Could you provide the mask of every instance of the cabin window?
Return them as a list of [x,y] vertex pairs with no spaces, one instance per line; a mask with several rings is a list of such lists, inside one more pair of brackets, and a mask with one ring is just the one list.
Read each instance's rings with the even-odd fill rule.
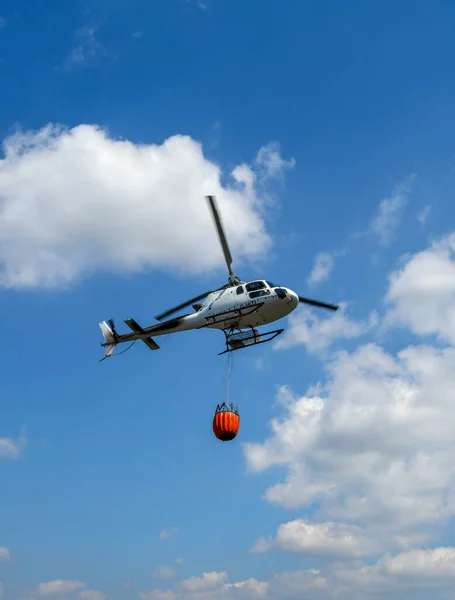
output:
[[270,290],[266,289],[262,289],[260,290],[254,291],[250,293],[249,292],[249,297],[252,298],[257,298],[263,296],[270,295]]
[[254,281],[256,282],[252,282],[245,285],[247,292],[252,292],[260,289],[264,289],[265,287],[265,285],[263,281]]
[[244,292],[243,287],[244,286],[238,286],[236,290],[236,294],[239,295],[243,293]]

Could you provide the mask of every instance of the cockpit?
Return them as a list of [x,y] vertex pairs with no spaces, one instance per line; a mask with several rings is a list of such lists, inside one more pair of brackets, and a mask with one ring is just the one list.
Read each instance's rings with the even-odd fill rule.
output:
[[271,294],[271,289],[278,287],[271,282],[259,280],[257,281],[250,282],[246,284],[238,286],[236,290],[236,294],[238,295],[246,293],[248,294],[249,298],[257,298],[262,296],[266,296]]

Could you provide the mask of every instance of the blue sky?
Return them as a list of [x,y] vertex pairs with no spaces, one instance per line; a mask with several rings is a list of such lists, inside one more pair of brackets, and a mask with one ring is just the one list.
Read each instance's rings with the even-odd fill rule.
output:
[[[0,167],[0,311],[3,343],[0,442],[0,578],[5,600],[57,597],[72,600],[199,600],[273,598],[368,598],[373,593],[406,598],[449,597],[455,573],[453,442],[450,434],[455,285],[454,132],[453,26],[455,9],[449,2],[270,2],[206,0],[33,2],[4,0],[0,7],[0,136],[4,144]],[[99,320],[133,318],[147,326],[160,311],[225,281],[227,276],[203,195],[217,193],[233,250],[235,272],[245,280],[264,276],[308,296],[343,305],[335,316],[302,308],[282,323],[287,330],[281,341],[235,354],[232,392],[242,418],[238,439],[227,445],[216,441],[211,430],[213,411],[224,395],[223,335],[215,332],[192,332],[157,340],[162,349],[153,354],[143,345],[101,364]]]

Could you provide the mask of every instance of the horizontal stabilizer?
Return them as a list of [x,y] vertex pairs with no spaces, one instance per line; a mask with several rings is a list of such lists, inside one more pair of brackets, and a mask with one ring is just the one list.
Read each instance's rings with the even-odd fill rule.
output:
[[[139,334],[143,334],[144,330],[135,320],[130,318],[125,320],[125,324],[135,333]],[[152,337],[140,338],[151,350],[156,350],[160,348],[158,344],[154,341]]]
[[149,338],[142,338],[142,341],[152,350],[156,350],[160,348],[158,344],[154,341],[152,337],[147,337]]

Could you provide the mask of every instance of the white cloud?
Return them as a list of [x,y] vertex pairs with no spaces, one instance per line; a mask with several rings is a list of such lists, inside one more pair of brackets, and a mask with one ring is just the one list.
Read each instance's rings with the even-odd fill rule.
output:
[[358,322],[350,319],[346,312],[346,304],[340,302],[340,308],[326,317],[321,316],[328,311],[321,309],[314,309],[304,304],[299,309],[290,315],[288,321],[289,327],[273,347],[277,349],[287,349],[303,344],[309,352],[319,353],[327,349],[338,340],[353,339],[370,332],[378,323],[378,316],[374,311],[365,322]]
[[271,422],[272,434],[264,443],[251,443],[243,445],[249,470],[260,472],[274,465],[283,465],[287,471],[285,481],[269,488],[264,496],[271,502],[293,509],[318,504],[319,508],[313,519],[325,523],[328,519],[342,525],[354,525],[383,550],[402,550],[433,539],[455,513],[455,478],[451,467],[455,450],[455,416],[451,408],[455,386],[455,348],[438,349],[426,346],[411,346],[393,356],[374,344],[367,344],[351,354],[342,351],[328,366],[328,380],[320,384],[318,396],[310,393],[294,399],[288,394],[284,417]]
[[168,566],[164,565],[165,566],[160,566],[156,568],[153,572],[152,576],[155,578],[167,579],[176,577],[176,573],[174,568],[172,566]]
[[402,325],[407,327],[414,333],[418,335],[436,334],[441,341],[455,343],[455,232],[433,243],[430,248],[410,256],[404,257],[402,267],[391,274],[386,299],[391,306],[386,318],[386,325]]
[[[350,252],[350,247],[353,241],[360,239],[372,234],[378,238],[381,245],[386,246],[391,242],[394,234],[400,223],[403,211],[408,201],[408,197],[411,191],[413,182],[416,177],[415,175],[411,175],[393,189],[391,196],[382,200],[379,204],[369,225],[365,230],[351,234],[345,240],[339,248],[331,252],[321,252],[316,255],[312,269],[306,280],[310,287],[314,288],[320,283],[329,279],[334,269],[335,263],[335,259],[344,256]],[[430,207],[426,207],[426,209],[418,216],[419,220],[427,218]],[[376,261],[378,257],[374,256],[372,260]]]
[[330,276],[332,272],[334,265],[334,260],[333,255],[327,252],[321,252],[316,255],[313,267],[311,272],[307,280],[309,286],[313,287],[322,282],[327,280]]
[[276,600],[277,598],[289,600],[299,600],[303,597],[307,600],[392,600],[415,600],[416,592],[428,589],[428,595],[419,595],[418,598],[445,598],[455,583],[455,548],[447,547],[428,550],[414,550],[400,553],[393,556],[385,554],[376,563],[366,565],[357,560],[338,561],[328,564],[322,569],[311,569],[277,573],[267,580],[259,580],[253,577],[240,581],[228,581],[227,576],[215,586],[195,589],[184,589],[179,583],[172,589],[161,589],[139,593],[141,600]]
[[84,590],[78,593],[79,597],[83,600],[106,600],[107,596],[103,592],[96,590],[90,589],[88,590]]
[[0,547],[0,562],[7,561],[10,559],[10,552],[8,548],[1,546]]
[[431,211],[431,205],[427,205],[417,214],[417,218],[419,222],[423,225],[426,223],[430,215]]
[[[335,259],[342,257],[349,253],[352,243],[356,240],[362,239],[372,234],[379,239],[380,245],[387,246],[391,242],[398,227],[416,176],[411,175],[393,189],[391,196],[382,200],[377,207],[375,213],[366,229],[350,234],[344,241],[339,248],[331,252],[321,252],[316,255],[311,272],[306,280],[308,285],[313,288],[324,281],[328,280],[334,271]],[[419,221],[423,223],[428,217],[431,207],[427,206],[418,216]],[[378,255],[373,255],[373,261],[377,263]]]
[[269,585],[269,582],[265,582],[259,581],[251,577],[250,579],[238,582],[224,584],[224,585],[220,593],[225,594],[231,590],[241,590],[247,592],[251,592],[250,597],[264,597],[267,593]]
[[179,531],[179,527],[172,527],[168,529],[166,529],[166,528],[161,531],[159,537],[161,539],[167,539],[174,536]]
[[371,223],[371,230],[378,236],[379,240],[382,245],[388,245],[391,241],[394,233],[400,222],[403,210],[407,203],[412,184],[416,175],[411,175],[402,183],[393,189],[392,196],[381,201],[378,207],[377,212]]
[[93,64],[96,59],[107,56],[107,51],[104,45],[96,38],[97,27],[93,25],[85,25],[74,32],[73,48],[63,64],[63,69],[67,70],[72,68],[89,65]]
[[214,572],[207,572],[203,573],[202,577],[192,577],[183,581],[182,586],[185,590],[193,592],[213,588],[219,586],[224,583],[227,577],[227,572]]
[[301,599],[303,594],[310,600],[313,598],[327,599],[327,583],[320,570],[310,569],[291,572],[286,572],[275,575],[268,583],[267,598],[271,600],[275,598],[295,598]]
[[0,438],[0,458],[18,458],[26,446],[27,441],[26,439],[25,430],[23,430],[17,440],[14,440],[10,438]]
[[263,211],[270,198],[264,183],[280,174],[287,163],[280,158],[275,147],[261,149],[253,167],[243,164],[232,170],[230,184],[222,185],[220,167],[204,157],[201,145],[188,136],[173,136],[159,145],[136,144],[112,138],[95,126],[82,125],[69,129],[50,125],[38,131],[19,132],[4,140],[5,158],[0,161],[0,285],[11,287],[61,286],[99,270],[129,272],[152,268],[194,273],[207,273],[224,264],[222,254],[204,196],[209,193],[217,195],[237,269],[245,258],[260,258],[271,246],[271,239],[265,230]]
[[80,590],[87,585],[79,581],[71,580],[54,580],[38,584],[37,594],[42,597],[47,597],[51,596],[60,595],[70,594]]
[[139,597],[140,595],[141,600],[175,600],[177,597],[173,591],[169,590],[164,590],[159,589],[146,592],[139,592]]
[[439,588],[438,597],[449,597],[441,594],[453,588],[455,581],[455,547],[438,547],[433,549],[421,550],[413,550],[393,556],[387,555],[380,558],[376,564],[362,567],[339,567],[335,569],[334,576],[359,593],[375,593],[378,598],[388,598],[392,595],[398,598],[402,597],[406,589],[413,590],[410,595],[405,597],[412,599],[416,590],[433,589],[424,594],[423,598],[430,598],[434,597],[434,588]]
[[[287,572],[276,574],[269,581],[262,581],[252,578],[246,580],[229,582],[226,574],[212,574],[210,585],[206,584],[188,588],[178,585],[172,590],[155,590],[140,593],[141,600],[275,600],[279,598],[300,600],[304,593],[307,600],[326,600],[327,582],[318,570],[301,571]],[[199,578],[193,577],[191,581],[202,581],[205,577]]]
[[280,151],[280,145],[276,142],[271,142],[259,149],[255,162],[259,175],[262,180],[267,180],[271,178],[282,178],[286,170],[294,168],[295,164],[295,159],[285,160],[282,157]]
[[184,2],[198,8],[202,10],[206,10],[208,7],[208,1],[210,0],[184,0]]
[[402,576],[413,576],[417,574],[421,577],[439,577],[447,575],[455,579],[455,548],[448,548],[440,547],[427,550],[415,550],[404,553],[394,557],[386,557],[383,562],[385,570],[389,573]]
[[340,524],[332,522],[314,523],[304,519],[297,519],[280,525],[274,539],[259,538],[252,549],[253,553],[266,551],[273,547],[279,548],[286,551],[314,556],[351,557],[362,557],[366,555],[373,554],[377,551],[374,543],[364,533],[360,528]]
[[253,368],[259,371],[260,371],[264,370],[265,366],[265,362],[263,357],[253,357],[252,362]]
[[184,562],[182,558],[176,558],[175,561],[179,566],[183,566],[184,564]]

